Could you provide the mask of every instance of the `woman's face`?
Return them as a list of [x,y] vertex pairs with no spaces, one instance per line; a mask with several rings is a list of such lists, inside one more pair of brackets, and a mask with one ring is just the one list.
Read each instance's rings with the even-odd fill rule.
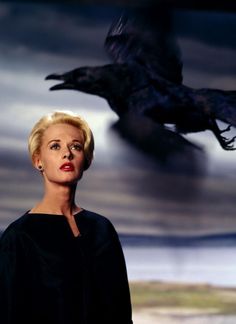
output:
[[84,137],[83,132],[74,126],[62,123],[60,124],[55,124],[48,127],[45,131],[42,139],[42,143],[39,156],[36,160],[36,166],[42,165],[43,170],[43,175],[46,182],[64,185],[68,185],[76,183],[82,176],[85,162],[84,151]]

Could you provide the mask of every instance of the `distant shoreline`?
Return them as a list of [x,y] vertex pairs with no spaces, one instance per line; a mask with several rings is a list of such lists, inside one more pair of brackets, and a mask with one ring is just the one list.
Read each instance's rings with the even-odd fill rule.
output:
[[134,324],[155,324],[159,323],[166,324],[200,324],[213,323],[236,324],[236,289],[199,284],[184,284],[155,281],[143,282],[145,281],[137,281],[135,282],[130,282],[132,306],[133,306],[133,320]]
[[177,312],[187,312],[188,309],[191,312],[218,314],[231,314],[236,315],[236,288],[222,287],[206,284],[199,284],[173,283],[158,281],[130,281],[130,287],[132,303],[134,309],[150,308],[165,309],[167,313],[174,310]]

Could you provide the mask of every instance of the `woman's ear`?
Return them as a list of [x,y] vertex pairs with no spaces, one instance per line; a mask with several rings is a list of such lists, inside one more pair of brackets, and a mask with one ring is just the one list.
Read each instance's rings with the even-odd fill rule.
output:
[[35,155],[33,158],[33,164],[35,168],[41,172],[43,171],[43,166],[39,155]]

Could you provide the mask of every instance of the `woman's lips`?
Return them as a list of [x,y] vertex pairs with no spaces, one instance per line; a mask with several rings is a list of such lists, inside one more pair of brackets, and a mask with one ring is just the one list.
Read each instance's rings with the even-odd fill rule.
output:
[[74,167],[72,163],[64,163],[60,168],[60,170],[65,171],[74,171]]

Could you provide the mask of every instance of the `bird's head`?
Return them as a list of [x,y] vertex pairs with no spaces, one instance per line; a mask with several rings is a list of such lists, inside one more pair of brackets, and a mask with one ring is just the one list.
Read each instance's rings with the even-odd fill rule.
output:
[[97,68],[95,67],[81,67],[62,74],[51,74],[46,77],[45,80],[58,80],[63,82],[58,84],[57,84],[51,87],[50,90],[77,90],[90,93],[93,93],[93,89],[95,82],[96,84],[99,80],[99,76],[97,72]]

